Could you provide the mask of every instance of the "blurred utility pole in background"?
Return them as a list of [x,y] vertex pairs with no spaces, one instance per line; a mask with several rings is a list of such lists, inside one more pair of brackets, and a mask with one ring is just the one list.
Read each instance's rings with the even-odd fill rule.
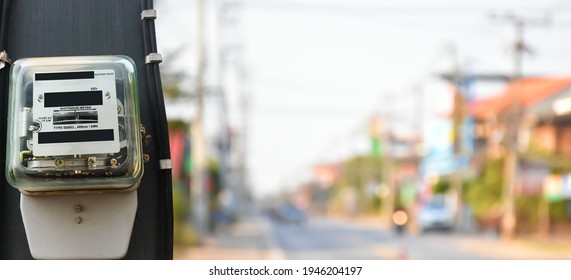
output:
[[387,191],[383,201],[383,212],[385,213],[388,225],[392,225],[392,216],[395,209],[396,195],[396,189],[394,180],[393,167],[394,164],[391,141],[391,122],[394,120],[392,114],[393,114],[391,105],[393,104],[391,93],[385,95],[385,102],[386,106],[384,107],[382,120],[383,126],[381,132],[381,137],[380,141],[382,146],[382,167],[381,174],[384,187],[389,191]]
[[[239,102],[240,102],[241,123],[239,136],[238,151],[237,155],[238,159],[238,165],[237,169],[239,178],[239,186],[240,214],[243,215],[247,214],[249,205],[251,207],[251,191],[249,185],[247,158],[248,152],[247,146],[248,140],[249,124],[250,96],[248,90],[242,86],[239,90],[240,92]],[[238,61],[238,73],[240,81],[245,83],[247,79],[247,73],[241,61]]]
[[226,154],[228,165],[226,172],[232,174],[225,176],[228,180],[226,183],[233,199],[232,211],[237,212],[238,216],[246,213],[251,200],[251,194],[249,186],[247,159],[247,139],[249,127],[249,94],[247,86],[248,75],[248,71],[244,65],[243,56],[243,45],[241,36],[240,21],[240,13],[244,3],[240,0],[219,0],[218,18],[219,24],[218,36],[219,52],[219,74],[222,92],[225,96],[224,98],[231,96],[236,98],[235,102],[239,104],[237,108],[233,108],[238,115],[233,114],[233,118],[239,119],[239,123],[233,123],[233,127],[236,128],[235,132],[228,141],[228,150]]
[[414,127],[417,132],[417,141],[415,149],[416,154],[418,155],[422,154],[424,149],[423,145],[424,129],[424,123],[425,119],[424,114],[425,110],[424,109],[424,101],[425,103],[424,94],[424,90],[423,86],[419,81],[413,85],[413,89],[412,89],[414,96],[415,103],[414,114],[416,114]]
[[[452,64],[452,71],[448,73],[439,74],[440,78],[444,79],[452,85],[454,90],[453,97],[452,124],[453,140],[452,139],[454,160],[457,163],[463,162],[467,155],[463,145],[464,137],[464,123],[465,119],[468,114],[468,101],[466,95],[467,93],[461,90],[467,78],[461,67],[461,62],[457,45],[452,43],[448,49]],[[464,168],[462,164],[454,164],[454,170],[451,177],[450,188],[455,193],[456,201],[456,205],[454,213],[454,223],[456,230],[461,229],[463,223],[462,219],[463,195]]]
[[232,4],[225,0],[222,0],[217,3],[217,34],[216,38],[217,46],[218,66],[216,75],[217,77],[218,88],[217,92],[220,122],[219,133],[218,151],[219,169],[219,176],[218,176],[220,188],[217,199],[219,204],[218,207],[227,210],[232,207],[232,193],[230,180],[231,170],[231,143],[232,139],[231,134],[231,127],[229,121],[228,111],[226,69],[227,47],[227,26],[229,23],[227,16],[228,11],[232,8]]
[[195,91],[195,102],[196,114],[194,118],[191,122],[190,132],[192,165],[191,200],[193,219],[193,223],[196,231],[198,243],[201,243],[207,229],[208,215],[207,211],[209,200],[205,185],[205,171],[207,156],[206,142],[203,123],[205,82],[204,82],[206,67],[206,41],[205,34],[206,30],[205,17],[205,0],[198,0],[197,5],[198,14],[197,31],[197,44],[198,60]]
[[[504,139],[506,150],[506,154],[504,158],[503,183],[503,190],[504,208],[501,225],[501,233],[502,239],[508,241],[512,240],[515,232],[516,223],[514,190],[515,184],[519,183],[517,179],[518,167],[519,163],[518,156],[518,136],[523,110],[521,106],[522,99],[517,90],[506,116],[506,131]],[[529,50],[525,44],[524,39],[525,26],[531,24],[540,25],[545,25],[549,23],[548,17],[540,21],[527,19],[510,14],[500,16],[493,14],[492,18],[507,21],[514,25],[515,31],[513,61],[513,67],[512,82],[516,88],[521,87],[518,81],[522,75],[523,53]]]
[[[463,125],[466,114],[466,100],[465,93],[461,91],[463,81],[464,81],[458,49],[456,44],[451,45],[450,54],[452,56],[453,66],[453,73],[450,81],[454,87],[453,121],[453,146],[454,160],[458,162],[460,160],[465,156],[463,149]],[[463,175],[464,169],[458,164],[456,164],[451,183],[451,189],[456,192],[456,205],[454,215],[455,228],[459,230],[462,223],[462,215],[461,213],[463,205],[463,192],[462,188],[463,184]]]

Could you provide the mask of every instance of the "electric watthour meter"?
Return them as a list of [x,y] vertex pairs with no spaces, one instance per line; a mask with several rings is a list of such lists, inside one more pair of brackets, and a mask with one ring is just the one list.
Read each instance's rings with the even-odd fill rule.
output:
[[6,171],[6,180],[21,192],[21,211],[32,257],[42,259],[102,259],[123,257],[127,251],[137,207],[136,189],[139,185],[143,172],[136,71],[134,62],[126,56],[89,56],[77,57],[26,58],[15,61],[10,71]]

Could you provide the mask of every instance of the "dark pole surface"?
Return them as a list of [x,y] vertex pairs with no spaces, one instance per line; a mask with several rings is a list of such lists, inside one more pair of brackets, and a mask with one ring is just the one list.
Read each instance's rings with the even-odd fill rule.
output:
[[[126,259],[172,259],[172,199],[170,170],[159,170],[160,149],[163,157],[168,154],[168,138],[158,132],[167,129],[164,108],[153,108],[152,101],[162,107],[163,103],[162,92],[149,87],[149,73],[146,69],[143,30],[141,20],[142,3],[138,0],[95,0],[87,1],[65,0],[12,0],[9,12],[7,50],[13,62],[19,58],[33,57],[104,55],[126,55],[133,59],[137,66],[139,101],[141,116],[141,123],[146,127],[146,133],[152,137],[150,144],[143,146],[143,153],[150,155],[150,161],[144,164],[144,176],[138,191],[138,208],[130,244]],[[4,174],[4,152],[1,152],[2,158],[0,196],[0,259],[31,259],[19,207],[20,193],[6,182]],[[3,133],[6,127],[6,105],[2,103],[1,111]],[[3,101],[7,94],[4,87],[0,87],[0,93]],[[0,149],[5,150],[5,139],[2,139]],[[1,133],[0,137],[5,138],[7,134]]]

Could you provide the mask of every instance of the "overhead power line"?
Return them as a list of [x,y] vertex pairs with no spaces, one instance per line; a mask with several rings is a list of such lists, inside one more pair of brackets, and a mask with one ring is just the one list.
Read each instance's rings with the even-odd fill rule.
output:
[[[445,15],[480,15],[483,13],[487,13],[493,9],[512,8],[514,7],[504,7],[497,5],[492,6],[486,5],[412,5],[408,6],[404,5],[356,5],[352,4],[346,5],[321,2],[321,3],[303,1],[271,1],[247,0],[241,1],[243,6],[247,8],[259,9],[286,10],[297,12],[312,12],[332,14],[355,15],[361,16],[366,15],[406,15],[419,14],[440,16]],[[555,7],[547,7],[544,5],[529,5],[525,6],[521,5],[517,7],[517,11],[533,11],[535,12],[544,10],[553,11]]]

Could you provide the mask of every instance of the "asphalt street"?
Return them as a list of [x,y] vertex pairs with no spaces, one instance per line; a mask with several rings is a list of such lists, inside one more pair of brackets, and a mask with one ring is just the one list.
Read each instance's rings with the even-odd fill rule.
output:
[[453,232],[431,232],[423,234],[409,233],[402,236],[397,235],[394,230],[385,227],[372,220],[349,220],[321,217],[311,217],[303,224],[290,224],[275,222],[261,216],[252,216],[206,238],[201,246],[177,248],[175,258],[180,259],[240,260],[273,259],[310,260],[359,260],[392,259],[441,260],[527,259],[571,259],[571,244],[568,238],[553,238],[545,240],[537,240],[521,238],[511,243],[504,242],[494,236],[482,234],[461,234]]
[[458,244],[466,237],[448,232],[436,232],[424,234],[407,234],[400,236],[389,229],[383,229],[372,226],[364,226],[348,222],[324,218],[314,218],[303,224],[288,224],[272,223],[272,232],[277,242],[276,242],[286,259],[322,259],[326,260],[353,259],[462,259],[473,260],[486,259],[488,258]]

